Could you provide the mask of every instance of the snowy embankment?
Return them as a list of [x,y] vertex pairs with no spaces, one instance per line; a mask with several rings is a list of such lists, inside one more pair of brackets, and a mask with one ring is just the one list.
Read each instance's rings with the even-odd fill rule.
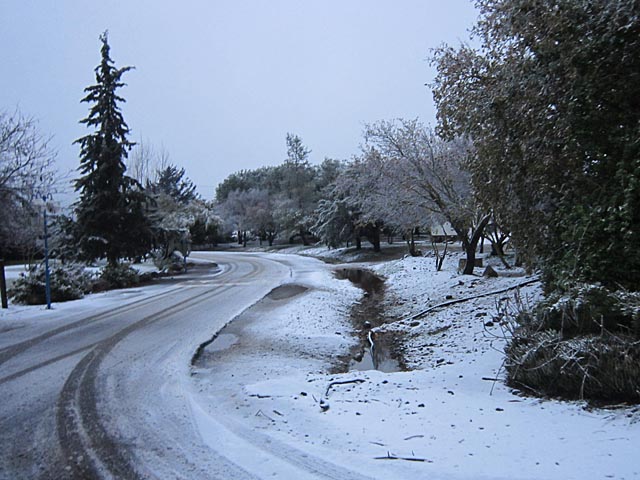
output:
[[[640,463],[634,453],[640,441],[640,425],[630,410],[587,410],[582,403],[520,397],[503,384],[501,368],[505,338],[498,323],[493,321],[497,300],[513,296],[513,292],[491,295],[437,309],[420,318],[408,319],[430,305],[504,289],[528,281],[528,277],[483,278],[459,275],[454,269],[458,258],[448,258],[443,272],[435,272],[433,258],[407,258],[368,266],[387,278],[386,313],[403,320],[383,326],[380,330],[399,332],[404,336],[404,359],[412,371],[392,373],[356,371],[332,375],[336,360],[357,343],[348,316],[349,305],[360,294],[345,280],[335,280],[327,271],[291,280],[303,287],[282,287],[234,321],[206,350],[194,369],[193,413],[204,440],[262,478],[277,475],[321,478],[331,471],[335,478],[385,478],[554,479],[639,478]],[[520,298],[535,300],[541,292],[536,284],[521,288]]]

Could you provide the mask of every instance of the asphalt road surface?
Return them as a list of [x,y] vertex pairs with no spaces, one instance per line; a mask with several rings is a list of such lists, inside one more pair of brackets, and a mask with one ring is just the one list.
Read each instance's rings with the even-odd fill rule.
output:
[[52,312],[41,311],[41,319],[30,319],[8,328],[0,326],[0,479],[127,478],[194,478],[247,479],[255,477],[206,446],[197,433],[184,387],[189,377],[190,360],[198,345],[208,339],[234,317],[291,276],[296,269],[312,268],[321,262],[293,257],[289,260],[258,255],[198,253],[192,257],[215,262],[220,266],[201,264],[175,279],[164,279],[154,286],[106,293],[113,301],[82,300],[77,309],[61,308]]

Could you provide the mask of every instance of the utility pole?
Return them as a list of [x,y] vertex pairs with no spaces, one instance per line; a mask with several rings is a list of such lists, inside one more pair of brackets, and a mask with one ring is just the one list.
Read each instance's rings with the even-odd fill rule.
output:
[[49,261],[48,242],[47,215],[47,206],[45,200],[44,211],[44,250],[45,272],[45,293],[46,297],[47,309],[51,309],[51,302],[50,279]]

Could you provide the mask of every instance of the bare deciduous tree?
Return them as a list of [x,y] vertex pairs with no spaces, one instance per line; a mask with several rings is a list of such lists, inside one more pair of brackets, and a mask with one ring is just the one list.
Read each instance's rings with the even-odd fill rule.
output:
[[54,163],[56,154],[49,145],[49,138],[41,134],[37,128],[37,123],[33,118],[24,116],[18,110],[12,113],[0,112],[0,203],[3,207],[0,211],[0,257],[12,249],[24,250],[37,237],[29,229],[38,213],[36,205],[41,204],[43,197],[48,197],[52,192],[55,181]]
[[[445,141],[436,136],[435,133],[416,120],[406,120],[400,119],[396,121],[384,121],[367,126],[365,133],[366,156],[375,160],[371,165],[375,165],[389,186],[391,196],[398,205],[398,214],[407,212],[409,206],[422,212],[423,217],[434,222],[449,222],[461,241],[466,255],[465,274],[472,274],[475,263],[475,252],[482,233],[491,217],[490,213],[479,211],[471,191],[470,176],[464,166],[474,154],[473,147],[469,141],[459,137]],[[414,210],[413,217],[419,213]]]

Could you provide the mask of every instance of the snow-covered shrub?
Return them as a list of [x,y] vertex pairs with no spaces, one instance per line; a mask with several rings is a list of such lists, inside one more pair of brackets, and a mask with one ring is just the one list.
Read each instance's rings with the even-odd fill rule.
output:
[[604,331],[635,330],[636,333],[640,333],[638,329],[640,305],[640,292],[612,291],[598,284],[586,284],[576,286],[567,292],[553,294],[536,308],[535,317],[540,329],[551,329],[559,331],[566,337],[580,334],[599,333]]
[[580,285],[567,292],[550,296],[530,311],[522,309],[509,315],[512,327],[510,341],[506,348],[508,382],[513,386],[546,395],[609,401],[629,401],[640,402],[640,292],[611,291],[599,285]]
[[531,333],[517,334],[506,349],[508,359],[506,365],[510,385],[543,395],[556,396],[572,399],[583,399],[618,402],[623,401],[640,402],[640,346],[634,337],[623,335],[586,335],[564,340],[558,331],[548,330]]
[[153,261],[155,266],[157,267],[159,271],[182,271],[184,268],[184,257],[178,250],[174,250],[170,255],[165,255],[161,249],[157,249],[152,252]]
[[101,272],[100,279],[108,284],[108,288],[112,289],[121,288],[127,288],[139,284],[139,273],[134,269],[128,265],[120,264],[116,266],[108,265]]
[[[92,276],[85,272],[83,265],[71,264],[55,264],[50,266],[50,283],[51,301],[58,302],[79,299],[91,290]],[[45,269],[43,264],[37,264],[26,273],[21,274],[10,289],[9,294],[16,303],[33,305],[46,303],[45,282]]]

